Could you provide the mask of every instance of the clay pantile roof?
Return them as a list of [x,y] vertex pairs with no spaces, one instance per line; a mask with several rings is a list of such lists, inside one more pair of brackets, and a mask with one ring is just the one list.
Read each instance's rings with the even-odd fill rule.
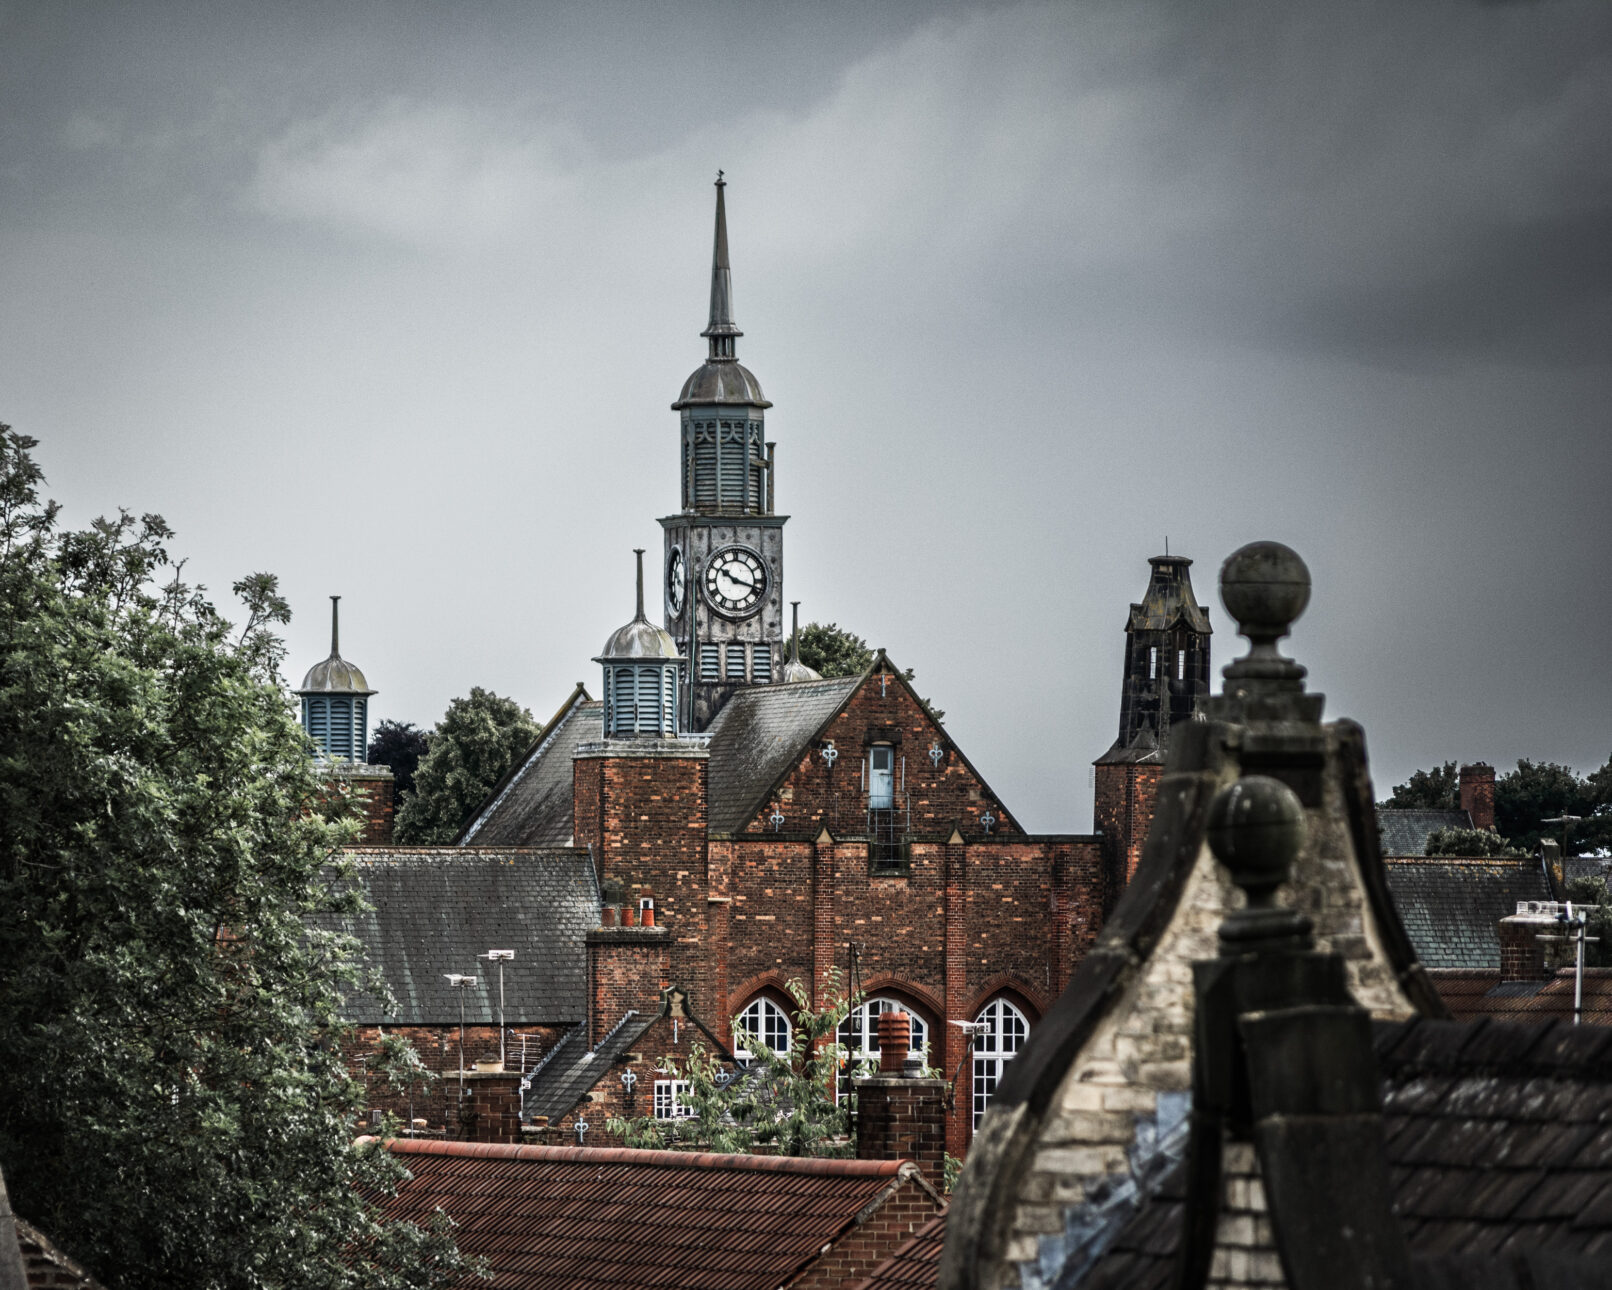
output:
[[1497,922],[1515,912],[1518,900],[1551,901],[1550,885],[1538,860],[1528,858],[1405,857],[1388,859],[1385,866],[1388,886],[1402,922],[1422,963],[1430,969],[1497,969],[1501,966]]
[[928,1189],[911,1162],[806,1159],[604,1148],[557,1147],[411,1140],[388,1143],[412,1174],[395,1197],[379,1201],[390,1217],[425,1222],[439,1206],[458,1225],[454,1235],[461,1251],[487,1259],[493,1279],[465,1283],[497,1290],[584,1290],[588,1287],[663,1287],[678,1290],[778,1290],[817,1259],[822,1249],[903,1188]]
[[809,741],[841,708],[860,684],[861,676],[810,682],[740,688],[726,703],[710,726],[709,799],[709,826],[711,833],[730,833],[742,829],[756,809],[760,798],[797,762]]
[[467,1024],[498,1024],[498,971],[476,957],[492,948],[515,950],[515,959],[503,965],[506,1024],[570,1025],[585,1017],[587,992],[585,934],[600,921],[600,900],[589,853],[569,848],[354,848],[355,878],[372,908],[357,916],[325,920],[325,925],[356,935],[395,998],[391,1010],[366,994],[347,1000],[346,1019],[362,1024],[458,1024],[461,993],[445,979],[448,973],[476,976],[479,984],[463,991]]
[[852,1290],[933,1290],[938,1281],[938,1266],[946,1233],[946,1216],[944,1212],[922,1226],[868,1277],[854,1286]]
[[501,846],[567,846],[573,842],[573,759],[578,745],[602,739],[602,702],[589,700],[579,684],[526,753],[497,786],[454,841],[458,845]]
[[1472,829],[1471,815],[1466,810],[1436,810],[1402,809],[1377,807],[1376,814],[1381,840],[1381,854],[1386,857],[1425,856],[1428,837],[1435,831],[1448,828]]
[[[1502,981],[1499,971],[1436,971],[1430,974],[1439,994],[1456,1020],[1493,1019],[1503,1021],[1534,1022],[1555,1019],[1572,1021],[1575,985],[1573,968],[1564,968],[1547,981]],[[1612,1026],[1612,968],[1586,968],[1583,985],[1582,1016],[1585,1024]]]
[[[1395,1203],[1421,1286],[1529,1286],[1524,1269],[1556,1262],[1565,1279],[1545,1279],[1539,1285],[1603,1285],[1612,1239],[1612,1027],[1423,1020],[1375,1025],[1384,1101],[1383,1130]],[[1173,1284],[1185,1197],[1183,1168],[1168,1176],[1079,1285],[1144,1290]],[[1600,1280],[1583,1280],[1586,1267]]]

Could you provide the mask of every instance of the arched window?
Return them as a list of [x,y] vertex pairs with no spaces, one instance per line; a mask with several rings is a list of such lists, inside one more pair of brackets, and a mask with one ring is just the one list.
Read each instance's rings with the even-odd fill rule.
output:
[[[753,1055],[748,1045],[757,1042],[764,1044],[774,1053],[787,1054],[791,1046],[792,1028],[787,1012],[771,999],[764,996],[755,999],[735,1019],[735,1057],[741,1065],[747,1065]],[[737,1032],[742,1029],[747,1037],[741,1037]]]
[[841,1098],[849,1089],[849,1078],[861,1070],[877,1066],[880,1058],[877,1017],[887,1011],[907,1011],[911,1019],[909,1046],[910,1053],[928,1060],[928,1026],[924,1019],[906,1003],[890,996],[874,996],[854,1009],[839,1028],[838,1041],[845,1049],[845,1073],[839,1082],[838,1094]]
[[976,1130],[1001,1079],[1007,1063],[1023,1045],[1028,1034],[1029,1024],[1024,1014],[1006,999],[998,998],[987,1005],[975,1020],[985,1029],[974,1037],[972,1075],[972,1125]]

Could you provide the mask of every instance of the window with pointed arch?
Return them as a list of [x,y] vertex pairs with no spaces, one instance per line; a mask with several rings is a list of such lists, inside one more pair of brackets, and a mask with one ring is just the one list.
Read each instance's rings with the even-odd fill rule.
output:
[[877,1020],[879,1015],[888,1011],[906,1011],[911,1019],[909,1052],[928,1061],[929,1028],[926,1021],[908,1004],[894,997],[881,995],[870,998],[853,1010],[839,1028],[838,1041],[845,1049],[844,1071],[837,1083],[837,1097],[842,1099],[849,1090],[849,1079],[857,1073],[877,1066],[880,1057]]
[[[792,1026],[788,1015],[782,1007],[768,996],[758,996],[735,1019],[735,1059],[742,1065],[748,1065],[753,1054],[751,1049],[738,1045],[754,1042],[764,1043],[772,1052],[782,1055],[789,1053],[792,1037]],[[741,1029],[749,1036],[748,1040],[741,1039],[737,1032]]]
[[974,1038],[972,1072],[972,1128],[977,1129],[1010,1059],[1024,1045],[1030,1025],[1024,1013],[1005,998],[998,998],[987,1004],[975,1021],[984,1027]]

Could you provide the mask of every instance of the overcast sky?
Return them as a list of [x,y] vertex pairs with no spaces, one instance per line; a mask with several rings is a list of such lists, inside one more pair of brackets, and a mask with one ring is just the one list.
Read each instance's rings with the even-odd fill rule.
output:
[[1220,560],[1246,540],[1287,541],[1310,563],[1315,595],[1290,644],[1329,709],[1365,723],[1378,792],[1441,759],[1601,764],[1611,752],[1612,5],[1435,3],[689,4],[69,4],[0,2],[0,419],[37,438],[50,489],[76,524],[121,506],[167,516],[191,575],[219,593],[253,569],[276,572],[292,602],[291,680],[328,651],[327,594],[343,595],[343,650],[378,690],[374,714],[431,725],[451,698],[481,684],[549,716],[632,606],[632,546],[660,547],[656,518],[677,508],[677,390],[703,356],[714,171],[726,169],[739,352],[772,400],[789,598],[885,647],[947,713],[949,729],[1018,818],[1039,831],[1090,829],[1090,765],[1116,735],[1124,620],[1164,545],[1193,557],[1198,597],[1213,608],[1216,674],[1238,646],[1214,588]]

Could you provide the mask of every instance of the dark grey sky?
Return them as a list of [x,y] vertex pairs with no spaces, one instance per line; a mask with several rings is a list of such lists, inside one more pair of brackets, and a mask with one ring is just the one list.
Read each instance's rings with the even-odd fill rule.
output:
[[194,575],[220,592],[246,570],[277,571],[297,610],[290,667],[296,676],[326,651],[325,595],[344,594],[344,650],[380,689],[376,713],[428,724],[473,684],[516,696],[546,718],[631,607],[631,546],[659,546],[656,518],[676,505],[675,392],[703,354],[713,171],[727,169],[740,352],[772,398],[790,594],[911,664],[977,766],[1032,828],[1090,828],[1089,765],[1115,734],[1123,621],[1163,543],[1190,555],[1217,628],[1216,670],[1235,649],[1213,585],[1220,559],[1245,540],[1279,538],[1309,560],[1316,595],[1291,644],[1335,714],[1366,724],[1379,790],[1442,758],[1600,763],[1612,752],[1608,496],[1612,486],[1612,5],[1588,4],[1159,2],[1155,4],[292,5],[0,3],[0,418],[39,438],[52,490],[78,522],[119,505],[166,514]]

